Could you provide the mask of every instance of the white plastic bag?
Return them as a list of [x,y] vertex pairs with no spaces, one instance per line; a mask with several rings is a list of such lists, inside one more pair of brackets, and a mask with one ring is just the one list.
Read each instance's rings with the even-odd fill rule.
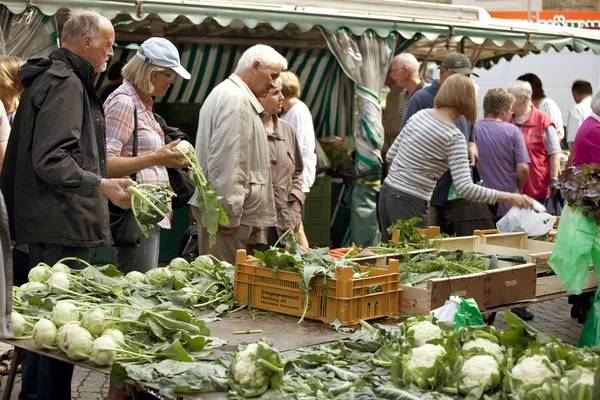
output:
[[503,233],[520,232],[527,232],[528,236],[535,237],[546,235],[553,227],[556,221],[556,217],[547,213],[545,207],[538,202],[534,201],[534,210],[520,209],[514,206],[508,211],[506,215],[499,220],[496,225],[499,231]]
[[449,300],[447,300],[443,306],[431,311],[438,320],[446,322],[453,321],[454,316],[458,309],[461,302],[460,297],[456,296],[451,296]]

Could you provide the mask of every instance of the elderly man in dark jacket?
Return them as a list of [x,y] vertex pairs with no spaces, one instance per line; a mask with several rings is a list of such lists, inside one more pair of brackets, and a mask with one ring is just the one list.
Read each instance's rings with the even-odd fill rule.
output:
[[[29,60],[18,73],[24,89],[13,127],[15,134],[10,138],[1,179],[2,191],[5,195],[13,238],[18,243],[28,243],[32,266],[42,261],[50,265],[67,256],[75,256],[89,261],[93,247],[110,245],[109,215],[106,197],[116,205],[125,208],[131,199],[124,189],[134,183],[128,179],[106,179],[105,130],[103,110],[94,88],[95,74],[104,70],[109,57],[113,55],[114,31],[110,21],[96,12],[90,10],[73,12],[62,31],[62,47],[54,51],[49,58]],[[19,399],[69,399],[73,366],[47,357],[30,354],[23,364],[22,387]]]

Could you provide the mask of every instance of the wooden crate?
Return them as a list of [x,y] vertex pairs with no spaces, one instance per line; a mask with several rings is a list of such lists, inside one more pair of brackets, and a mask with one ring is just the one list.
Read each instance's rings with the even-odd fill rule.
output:
[[510,267],[497,269],[485,272],[487,276],[486,285],[485,302],[484,304],[485,308],[491,308],[523,301],[532,300],[536,297],[536,282],[537,276],[536,265],[531,263]]
[[[424,238],[425,240],[429,240],[434,238],[435,237],[440,234],[441,231],[439,226],[431,226],[427,228],[422,228],[418,229],[418,234]],[[390,241],[394,243],[399,242],[400,236],[400,230],[396,230],[392,232],[392,237]]]
[[427,288],[417,288],[400,285],[401,291],[399,299],[400,303],[399,308],[400,314],[407,315],[426,315],[434,309],[443,306],[452,294],[465,298],[474,298],[481,310],[497,306],[535,298],[536,284],[536,268],[534,264],[515,265],[509,262],[498,261],[499,268],[475,274],[445,278],[432,279],[427,282]]
[[485,287],[486,273],[479,273],[466,276],[459,276],[447,278],[432,279],[427,282],[427,288],[417,288],[400,285],[401,291],[399,297],[399,311],[401,315],[427,315],[431,311],[444,305],[452,293],[465,298],[474,298],[482,310],[485,302]]
[[[542,276],[537,278],[536,291],[536,297],[542,297],[552,295],[557,295],[562,294],[566,296],[567,293],[559,277],[555,275],[550,275],[548,276]],[[597,287],[599,283],[595,271],[591,269],[587,278],[585,282],[583,290],[593,289]]]
[[516,249],[502,254],[516,255],[520,255],[524,256],[527,263],[534,263],[541,271],[546,270],[551,270],[548,262],[554,248],[554,243],[532,240],[528,238],[527,233],[522,232],[520,233],[510,233],[486,235],[482,235],[482,243],[492,245]]
[[[356,325],[360,319],[369,320],[398,315],[399,277],[398,260],[392,260],[387,269],[360,267],[362,271],[370,271],[369,277],[352,280],[353,268],[349,266],[337,266],[335,279],[326,278],[325,296],[323,296],[323,277],[318,277],[312,280],[312,288],[309,292],[309,305],[305,318],[330,323],[337,319],[344,325]],[[300,317],[302,315],[305,302],[305,293],[299,289],[298,283],[302,277],[296,272],[279,271],[275,277],[273,270],[260,266],[260,261],[256,261],[256,265],[246,259],[246,251],[237,250],[234,283],[234,294],[239,303],[248,304],[254,308]],[[368,288],[381,285],[381,292],[367,295]]]
[[488,254],[519,256],[523,257],[526,263],[535,263],[541,273],[550,269],[548,263],[554,244],[552,243],[529,240],[526,233],[511,233],[507,234],[497,234],[477,236],[469,236],[453,238],[446,238],[435,242],[440,244],[440,249],[449,250],[458,250],[478,252]]

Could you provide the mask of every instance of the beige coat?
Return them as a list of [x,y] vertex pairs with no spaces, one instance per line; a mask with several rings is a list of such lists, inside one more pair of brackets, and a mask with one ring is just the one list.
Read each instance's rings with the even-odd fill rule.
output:
[[[278,237],[290,229],[297,231],[302,220],[302,208],[305,198],[302,188],[303,176],[303,164],[302,153],[293,128],[289,124],[275,116],[267,116],[274,119],[275,124],[273,133],[267,131],[270,151],[270,159],[277,216],[276,232]],[[274,244],[274,238],[269,236],[266,228],[254,228],[248,244]]]
[[[276,222],[276,218],[271,171],[269,165],[268,140],[261,117],[264,110],[250,89],[236,74],[232,75],[212,90],[200,110],[199,124],[195,147],[198,158],[207,178],[214,188],[229,219],[230,227],[236,227],[240,225],[257,226],[273,226]],[[194,195],[189,204],[197,206]]]

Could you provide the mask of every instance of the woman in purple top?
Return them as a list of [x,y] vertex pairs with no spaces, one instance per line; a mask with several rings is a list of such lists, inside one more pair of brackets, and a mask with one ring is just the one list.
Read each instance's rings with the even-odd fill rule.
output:
[[592,113],[582,124],[577,132],[573,146],[572,157],[572,165],[577,167],[588,163],[600,164],[600,88],[597,88],[593,95],[591,103]]
[[[477,169],[485,187],[512,193],[520,193],[528,176],[530,160],[523,137],[519,129],[512,124],[508,123],[511,117],[514,97],[505,90],[500,88],[495,88],[488,91],[485,96],[483,104],[484,110],[484,119],[476,122],[475,126],[478,138],[476,142],[479,149],[479,158]],[[498,218],[504,216],[511,206],[505,203],[499,203],[497,214]]]

